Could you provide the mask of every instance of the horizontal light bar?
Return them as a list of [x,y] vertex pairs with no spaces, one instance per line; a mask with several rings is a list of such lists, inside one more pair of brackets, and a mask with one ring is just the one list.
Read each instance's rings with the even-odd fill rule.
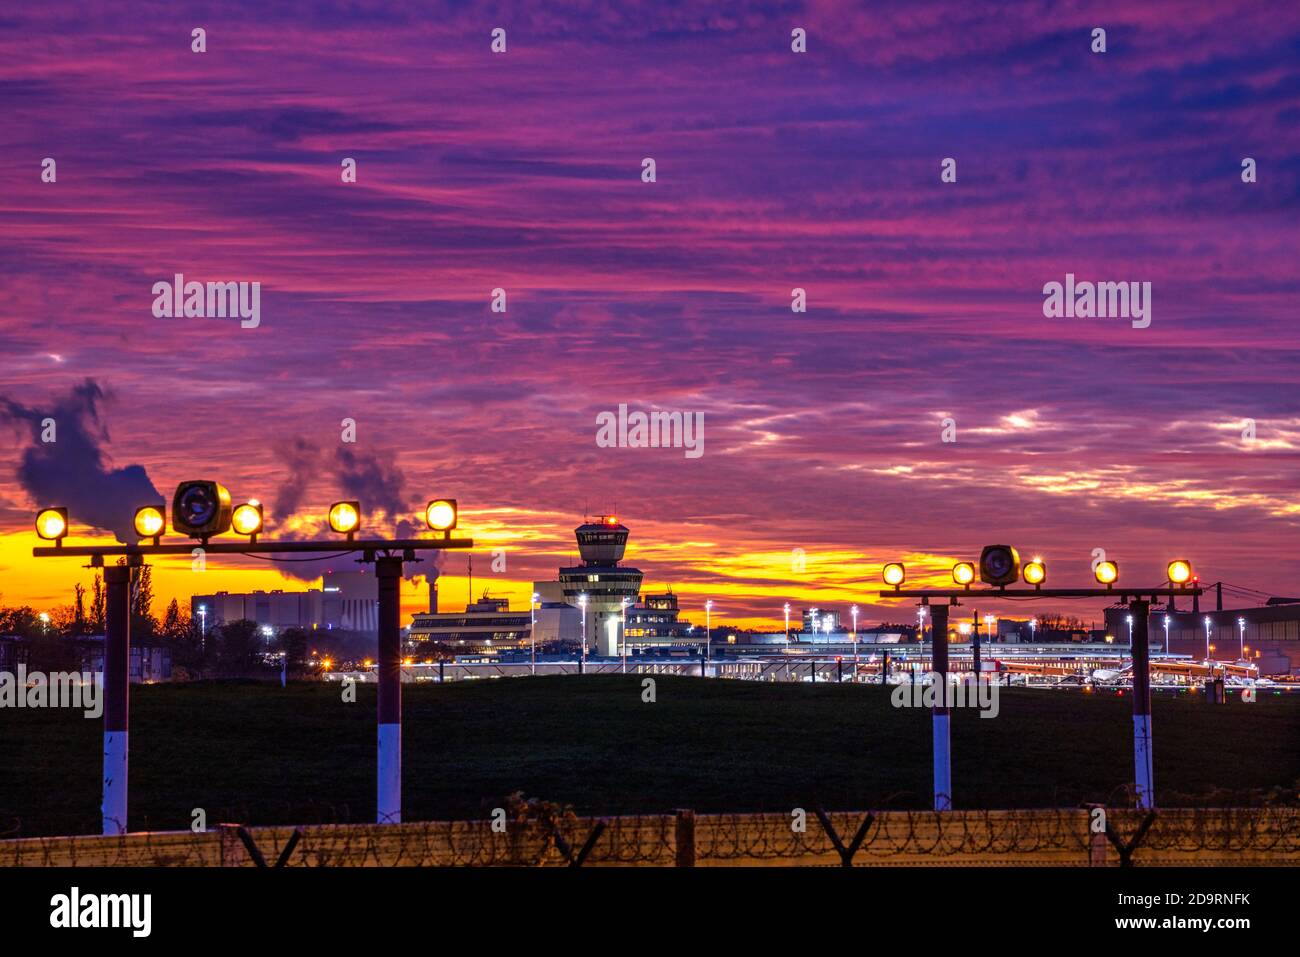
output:
[[70,556],[75,557],[109,557],[139,555],[190,555],[196,548],[210,554],[333,553],[347,553],[359,551],[405,551],[461,549],[474,547],[473,539],[430,539],[364,540],[334,540],[245,543],[226,541],[210,541],[205,545],[197,542],[139,545],[36,547],[32,551],[34,557]]

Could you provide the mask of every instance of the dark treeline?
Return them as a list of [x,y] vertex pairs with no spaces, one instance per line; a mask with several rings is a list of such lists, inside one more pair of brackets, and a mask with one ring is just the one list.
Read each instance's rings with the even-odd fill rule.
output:
[[[174,680],[210,677],[269,677],[280,672],[279,654],[286,655],[290,675],[306,671],[309,635],[301,629],[286,629],[268,643],[256,623],[245,620],[224,623],[201,632],[200,625],[173,598],[160,618],[155,615],[150,566],[134,569],[131,581],[131,644],[162,646],[170,649]],[[79,583],[74,588],[73,601],[44,615],[30,606],[0,606],[0,636],[20,638],[25,648],[23,659],[30,670],[55,671],[81,668],[86,641],[104,635],[105,589],[101,575],[97,574],[89,591]]]

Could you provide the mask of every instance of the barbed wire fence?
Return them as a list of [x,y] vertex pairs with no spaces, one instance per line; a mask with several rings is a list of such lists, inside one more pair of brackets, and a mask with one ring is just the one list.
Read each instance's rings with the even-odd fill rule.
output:
[[1101,806],[1015,810],[829,812],[819,808],[797,808],[788,813],[697,814],[687,808],[670,814],[579,817],[563,806],[535,803],[505,819],[418,822],[382,825],[333,823],[255,827],[226,823],[204,831],[148,831],[116,836],[35,837],[0,841],[0,866],[225,866],[258,867],[404,866],[750,866],[1009,865],[1126,866],[1173,864],[1300,865],[1300,808],[1289,806],[1171,808],[1152,812]]

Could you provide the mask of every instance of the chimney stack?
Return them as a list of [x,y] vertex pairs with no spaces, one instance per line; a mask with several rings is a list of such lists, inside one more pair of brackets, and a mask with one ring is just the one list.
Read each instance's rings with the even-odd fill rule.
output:
[[438,598],[437,579],[438,577],[436,573],[431,573],[428,577],[429,601],[429,613],[434,614],[438,613]]

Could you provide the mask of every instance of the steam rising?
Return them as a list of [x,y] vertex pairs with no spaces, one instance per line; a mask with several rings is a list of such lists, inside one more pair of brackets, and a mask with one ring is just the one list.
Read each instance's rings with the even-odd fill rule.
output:
[[[104,447],[111,441],[101,414],[101,406],[111,401],[112,395],[92,379],[87,379],[44,410],[26,406],[4,395],[0,397],[0,421],[13,426],[31,441],[23,451],[15,475],[35,506],[67,505],[72,520],[112,532],[121,543],[134,542],[133,518],[136,507],[163,503],[163,496],[157,491],[143,466],[134,464],[112,469]],[[46,419],[53,419],[54,441],[42,441]]]

